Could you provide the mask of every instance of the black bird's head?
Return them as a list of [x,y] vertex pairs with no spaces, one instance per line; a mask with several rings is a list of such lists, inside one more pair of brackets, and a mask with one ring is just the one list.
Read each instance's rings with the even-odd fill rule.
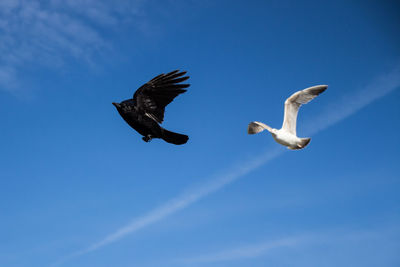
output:
[[121,107],[121,105],[122,104],[118,103],[113,102],[112,104],[118,109],[122,108]]

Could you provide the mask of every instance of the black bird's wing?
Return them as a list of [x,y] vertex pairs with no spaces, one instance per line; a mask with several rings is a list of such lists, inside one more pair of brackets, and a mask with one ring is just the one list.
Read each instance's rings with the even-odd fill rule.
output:
[[133,99],[137,107],[159,123],[162,123],[164,118],[165,107],[172,102],[175,97],[182,93],[188,91],[182,88],[188,88],[191,84],[183,84],[181,83],[189,78],[189,76],[182,76],[186,74],[185,70],[181,72],[178,70],[176,70],[166,74],[161,74],[155,77],[151,80],[145,84],[140,87],[134,94]]

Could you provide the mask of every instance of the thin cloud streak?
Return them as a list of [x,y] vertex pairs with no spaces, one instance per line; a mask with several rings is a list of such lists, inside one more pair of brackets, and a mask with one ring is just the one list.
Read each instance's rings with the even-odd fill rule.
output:
[[266,254],[275,249],[293,247],[300,244],[305,242],[302,237],[292,237],[290,238],[284,238],[272,241],[265,242],[260,244],[255,244],[247,246],[235,248],[230,250],[223,251],[216,253],[201,256],[179,260],[177,262],[185,264],[202,263],[208,263],[215,262],[228,261],[246,258],[253,258],[261,256]]
[[[85,249],[72,254],[59,264],[73,258],[89,253],[114,242],[145,227],[161,220],[172,214],[189,206],[195,202],[218,190],[264,165],[287,151],[284,147],[279,146],[274,149],[243,163],[240,167],[234,167],[227,172],[216,176],[217,178],[189,192],[185,192],[169,201],[165,204],[152,210],[143,216],[136,218],[128,224]],[[308,135],[315,134],[329,127],[353,114],[373,101],[382,97],[396,89],[400,86],[400,67],[388,74],[380,77],[363,90],[355,94],[347,96],[346,100],[339,103],[326,111],[316,118],[311,120],[314,122],[304,129]]]
[[376,241],[391,238],[396,239],[399,234],[399,229],[397,226],[391,227],[386,226],[378,229],[358,230],[331,230],[320,232],[310,232],[282,238],[270,241],[242,246],[224,250],[219,252],[215,252],[198,256],[175,260],[176,263],[187,265],[191,265],[201,263],[209,263],[231,261],[242,259],[250,259],[262,256],[266,256],[271,250],[297,248],[310,246],[331,245],[336,244],[340,245],[345,244],[353,244],[370,240]]

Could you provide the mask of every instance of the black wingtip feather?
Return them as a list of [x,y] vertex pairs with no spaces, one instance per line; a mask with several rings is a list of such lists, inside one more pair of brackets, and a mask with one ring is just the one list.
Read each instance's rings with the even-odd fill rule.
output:
[[170,79],[166,80],[165,84],[176,84],[184,81],[190,78],[188,77],[190,76],[187,76],[183,77],[174,79]]
[[164,91],[173,91],[178,90],[182,88],[186,88],[190,86],[190,84],[164,84],[166,85],[161,85],[156,88],[158,88],[162,89]]
[[180,77],[184,75],[186,73],[184,73],[180,72],[182,73],[178,73],[168,74],[166,75],[161,78],[161,81],[167,81],[175,79]]
[[175,70],[166,74],[165,73],[165,77],[167,77],[177,74],[179,74],[179,70],[180,72],[179,68],[178,70]]

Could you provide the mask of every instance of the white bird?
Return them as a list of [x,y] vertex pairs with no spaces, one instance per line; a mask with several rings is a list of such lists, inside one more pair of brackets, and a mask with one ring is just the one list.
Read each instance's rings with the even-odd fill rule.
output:
[[296,123],[298,111],[301,105],[307,103],[326,90],[328,86],[326,85],[319,85],[310,87],[292,94],[285,102],[284,115],[284,119],[283,124],[281,129],[274,129],[263,123],[255,121],[250,123],[248,126],[248,134],[255,134],[267,130],[271,133],[276,142],[285,146],[289,149],[296,150],[304,148],[310,142],[311,138],[301,138],[297,137],[296,132]]

